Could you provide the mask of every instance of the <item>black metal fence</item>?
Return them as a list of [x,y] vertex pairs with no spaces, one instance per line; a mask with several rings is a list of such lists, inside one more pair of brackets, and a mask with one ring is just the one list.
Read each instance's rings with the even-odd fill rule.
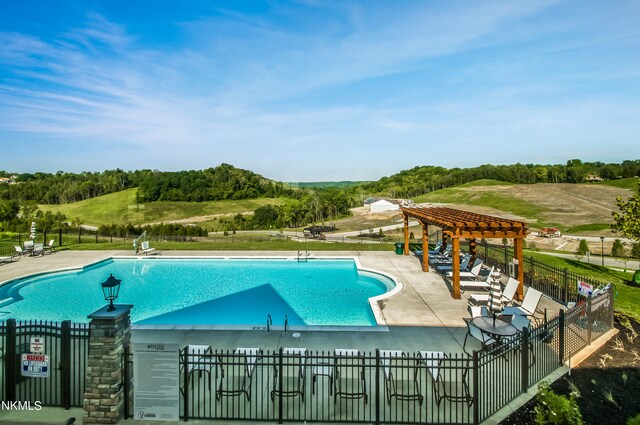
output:
[[525,329],[516,336],[504,339],[491,348],[472,354],[425,351],[407,353],[379,350],[368,352],[354,350],[346,356],[343,351],[313,352],[302,349],[283,349],[273,352],[250,349],[231,351],[210,350],[195,352],[185,347],[180,354],[181,370],[181,419],[200,419],[299,422],[465,424],[476,424],[485,420],[560,367],[567,359],[613,327],[613,297],[610,289],[581,304],[530,330]]
[[[0,394],[5,401],[39,402],[44,406],[59,406],[67,409],[73,406],[82,406],[85,388],[85,377],[89,332],[88,324],[78,324],[67,321],[60,322],[36,321],[17,321],[10,319],[0,323],[0,340],[2,352],[1,383]],[[32,337],[38,337],[43,343],[43,352],[49,357],[48,377],[23,377],[21,355],[31,353],[31,341]]]
[[[551,298],[565,305],[570,302],[582,302],[587,299],[578,293],[577,286],[578,281],[590,284],[595,288],[604,286],[606,283],[574,272],[566,268],[556,267],[537,260],[532,257],[524,258],[524,270],[525,280],[524,284],[539,290]],[[487,243],[477,243],[477,253],[487,265],[497,267],[505,274],[517,278],[514,262],[513,249],[506,245],[491,245]]]

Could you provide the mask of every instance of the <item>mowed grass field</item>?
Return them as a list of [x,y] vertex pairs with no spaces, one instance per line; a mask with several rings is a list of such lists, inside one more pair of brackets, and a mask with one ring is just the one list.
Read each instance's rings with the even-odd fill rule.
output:
[[553,184],[549,183],[531,184],[514,184],[492,180],[479,180],[455,187],[436,191],[414,198],[416,203],[442,203],[451,204],[455,208],[476,207],[479,213],[511,215],[529,222],[532,227],[543,227],[550,226],[559,227],[564,233],[584,233],[607,230],[612,222],[612,212],[617,210],[615,203],[618,196],[626,198],[632,195],[637,186],[638,178],[630,178],[598,183],[570,184]]
[[233,200],[202,202],[176,202],[164,201],[152,202],[136,205],[136,188],[70,204],[58,205],[39,205],[40,209],[44,211],[59,212],[67,216],[68,220],[75,221],[79,217],[81,224],[98,226],[105,224],[143,224],[161,222],[180,221],[198,223],[211,221],[212,216],[226,214],[249,213],[264,205],[278,205],[285,201],[281,199],[269,198],[231,201]]

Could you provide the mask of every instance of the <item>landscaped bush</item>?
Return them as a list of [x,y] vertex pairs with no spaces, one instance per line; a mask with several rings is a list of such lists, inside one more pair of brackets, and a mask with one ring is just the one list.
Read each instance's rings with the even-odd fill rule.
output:
[[555,393],[550,387],[548,381],[544,381],[539,384],[539,392],[537,396],[537,404],[535,407],[535,423],[541,425],[549,424],[570,425],[580,425],[584,423],[576,401],[577,395],[572,392],[569,398]]
[[626,425],[640,425],[640,414],[628,419]]

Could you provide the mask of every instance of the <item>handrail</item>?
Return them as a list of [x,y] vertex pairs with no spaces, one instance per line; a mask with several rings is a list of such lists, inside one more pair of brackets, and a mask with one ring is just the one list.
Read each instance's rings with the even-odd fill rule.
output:
[[267,332],[269,335],[270,331],[270,326],[272,326],[272,318],[270,314],[268,314],[267,317]]

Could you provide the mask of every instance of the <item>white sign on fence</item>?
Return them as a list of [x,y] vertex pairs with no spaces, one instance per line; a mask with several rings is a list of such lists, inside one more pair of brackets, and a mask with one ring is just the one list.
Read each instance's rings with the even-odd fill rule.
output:
[[21,376],[43,378],[49,378],[49,356],[40,354],[21,354]]
[[153,343],[133,343],[135,372],[134,395],[135,404],[134,409],[134,418],[138,420],[173,421],[179,421],[179,349],[177,344]]
[[30,339],[30,352],[36,354],[42,354],[44,353],[44,349],[45,343],[44,339],[45,338],[32,336]]
[[578,293],[583,296],[588,297],[592,296],[593,289],[593,285],[586,283],[587,282],[578,281],[577,284]]

